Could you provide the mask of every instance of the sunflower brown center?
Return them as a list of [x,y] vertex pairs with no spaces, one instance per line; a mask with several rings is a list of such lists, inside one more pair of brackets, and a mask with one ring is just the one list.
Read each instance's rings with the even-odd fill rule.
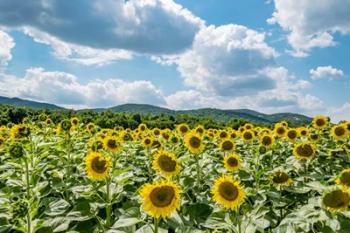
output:
[[317,119],[315,122],[317,126],[322,126],[326,124],[325,120],[323,119]]
[[340,126],[336,127],[334,131],[335,135],[339,136],[343,136],[345,133],[346,132],[344,128]]
[[180,130],[182,133],[186,133],[188,130],[189,129],[185,126],[181,126],[180,129]]
[[152,142],[151,141],[149,138],[146,138],[144,141],[145,144],[148,145]]
[[191,147],[195,148],[199,148],[201,144],[201,139],[195,136],[192,136],[189,141],[189,143],[191,146]]
[[175,161],[170,157],[166,155],[161,155],[158,159],[158,164],[162,170],[166,171],[167,172],[171,172],[175,171],[176,167],[176,161]]
[[154,130],[154,135],[158,136],[160,133],[160,131],[158,130]]
[[245,138],[243,139],[249,140],[253,138],[251,137],[253,137],[251,132],[244,132],[243,137]]
[[277,128],[277,132],[280,136],[281,135],[285,133],[285,128],[284,127],[281,127]]
[[100,157],[96,157],[92,160],[91,167],[96,173],[104,173],[107,169],[106,163],[107,164],[105,159],[101,159]]
[[231,150],[232,150],[234,146],[232,142],[230,141],[224,141],[222,145],[222,149],[226,151]]
[[143,131],[145,130],[145,126],[143,124],[141,127],[140,125],[140,130]]
[[295,130],[290,130],[289,132],[288,130],[287,136],[288,134],[288,138],[293,139],[295,139],[297,136],[297,134]]
[[75,118],[72,123],[75,125],[79,123],[78,122]]
[[262,144],[266,146],[270,145],[272,142],[272,140],[270,136],[264,136],[262,140]]
[[318,135],[317,134],[313,134],[309,137],[313,140],[317,140],[318,139]]
[[195,131],[201,134],[204,132],[203,128],[199,128]]
[[272,180],[274,183],[281,184],[287,182],[289,178],[288,174],[287,174],[283,172],[278,172],[273,176]]
[[340,179],[341,183],[346,185],[346,186],[350,187],[350,172],[345,172],[341,174]]
[[233,183],[229,182],[224,182],[220,184],[219,189],[219,194],[225,199],[229,201],[233,201],[238,197],[239,191],[238,189]]
[[115,139],[109,139],[107,142],[108,149],[109,148],[114,149],[118,147],[117,143]]
[[341,190],[335,190],[325,195],[323,199],[323,204],[328,207],[333,208],[339,208],[346,207],[349,203],[349,199],[350,201],[349,195]]
[[296,149],[297,154],[303,157],[311,157],[314,153],[314,151],[311,145],[306,144],[304,145],[299,145]]
[[237,137],[237,134],[235,133],[231,133],[231,138],[233,139]]
[[226,138],[227,137],[227,133],[225,132],[221,132],[219,136],[221,137],[219,138]]
[[234,167],[238,166],[238,162],[237,158],[231,157],[227,159],[227,163],[230,167]]
[[152,191],[150,194],[150,199],[153,205],[154,205],[157,207],[166,207],[170,205],[175,197],[175,191],[173,187],[169,186],[161,186],[163,187],[158,187],[152,190]]

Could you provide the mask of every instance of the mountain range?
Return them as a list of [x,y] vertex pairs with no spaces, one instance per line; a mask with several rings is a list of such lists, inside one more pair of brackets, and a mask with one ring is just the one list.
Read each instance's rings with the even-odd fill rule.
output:
[[[156,106],[144,104],[124,104],[109,108],[102,108],[90,109],[88,110],[99,112],[110,110],[116,113],[128,113],[146,115],[155,115],[164,114],[174,116],[184,114],[192,115],[198,117],[208,117],[218,121],[224,121],[226,122],[234,118],[246,120],[252,122],[263,124],[269,124],[285,120],[289,121],[292,125],[301,125],[310,123],[311,119],[304,115],[292,113],[288,113],[266,114],[247,109],[224,110],[212,108],[206,108],[191,110],[173,110]],[[68,110],[64,108],[53,104],[39,102],[17,98],[0,97],[0,104],[17,106],[20,107],[27,107],[37,109],[62,110]]]

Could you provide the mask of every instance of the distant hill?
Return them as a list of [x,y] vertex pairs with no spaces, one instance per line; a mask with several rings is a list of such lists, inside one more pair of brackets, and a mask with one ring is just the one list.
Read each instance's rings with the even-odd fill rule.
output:
[[[118,113],[128,113],[146,115],[156,115],[163,114],[175,116],[183,114],[192,115],[198,117],[206,117],[211,118],[217,121],[221,121],[226,122],[234,118],[241,119],[251,122],[262,124],[271,124],[283,120],[287,120],[293,125],[299,125],[308,124],[311,122],[311,118],[300,114],[288,113],[269,114],[265,114],[248,109],[226,110],[211,108],[207,108],[192,110],[175,110],[144,104],[125,104],[109,108],[103,108],[91,109],[92,111],[99,112],[109,110]],[[0,104],[13,105],[23,107],[28,107],[38,109],[63,110],[64,108],[51,104],[25,100],[18,98],[9,98],[0,96]]]
[[12,98],[4,97],[0,96],[0,104],[8,105],[12,105],[22,107],[28,107],[36,109],[46,109],[55,110],[64,109],[61,107],[57,106],[53,104],[43,103],[34,101],[26,100],[18,98]]

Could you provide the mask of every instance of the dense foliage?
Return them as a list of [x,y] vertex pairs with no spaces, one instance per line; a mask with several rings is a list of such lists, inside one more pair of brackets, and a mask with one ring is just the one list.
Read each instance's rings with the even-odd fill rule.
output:
[[[272,129],[247,123],[236,129],[227,126],[222,129],[208,128],[192,123],[192,127],[182,123],[173,129],[150,128],[145,124],[138,124],[142,118],[136,115],[119,115],[108,112],[101,114],[80,111],[79,117],[68,118],[76,112],[61,112],[22,110],[9,108],[10,113],[3,114],[13,123],[0,127],[0,232],[27,232],[31,233],[70,232],[107,232],[111,233],[134,232],[277,232],[350,232],[350,214],[347,209],[350,202],[350,121],[331,126],[328,117],[315,117],[311,126],[294,128],[284,122],[276,123]],[[123,129],[116,119],[135,121],[133,129]],[[102,128],[91,121],[101,124],[113,120],[113,127]],[[146,119],[150,121],[159,121],[163,118]]]

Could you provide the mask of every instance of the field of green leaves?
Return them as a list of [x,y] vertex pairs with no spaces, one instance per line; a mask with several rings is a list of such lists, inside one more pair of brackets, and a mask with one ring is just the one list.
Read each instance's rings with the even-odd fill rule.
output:
[[0,232],[48,233],[53,232],[106,232],[110,233],[183,232],[193,233],[200,232],[277,232],[350,232],[350,213],[347,209],[350,201],[350,121],[333,125],[327,117],[317,116],[310,125],[296,128],[289,127],[287,122],[280,122],[269,128],[246,124],[235,130],[231,128],[207,129],[200,125],[191,128],[185,124],[178,125],[174,130],[167,129],[149,128],[143,123],[133,130],[116,127],[112,129],[102,129],[93,123],[83,124],[76,118],[64,120],[56,125],[49,118],[34,122],[27,120],[20,124],[1,126],[0,131]]

